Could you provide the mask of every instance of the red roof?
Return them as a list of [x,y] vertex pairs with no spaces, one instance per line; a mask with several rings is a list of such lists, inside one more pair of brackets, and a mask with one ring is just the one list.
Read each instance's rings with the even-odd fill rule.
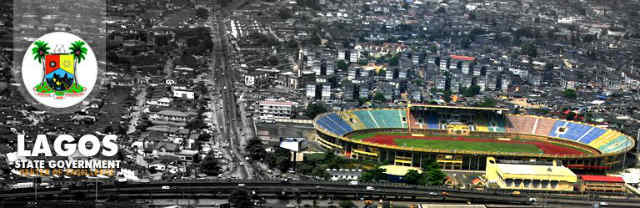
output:
[[611,176],[593,175],[581,175],[581,177],[583,181],[600,182],[619,183],[624,183],[624,181],[622,177]]
[[464,56],[454,55],[449,56],[453,59],[464,61],[472,61],[476,59],[474,57]]

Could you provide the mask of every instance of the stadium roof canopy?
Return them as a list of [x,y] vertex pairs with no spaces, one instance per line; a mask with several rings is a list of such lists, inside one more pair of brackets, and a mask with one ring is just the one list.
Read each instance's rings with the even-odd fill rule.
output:
[[472,110],[491,111],[508,111],[508,109],[506,108],[485,107],[477,107],[457,106],[452,106],[440,105],[420,104],[408,104],[408,107],[416,107],[435,108],[440,108],[459,109]]

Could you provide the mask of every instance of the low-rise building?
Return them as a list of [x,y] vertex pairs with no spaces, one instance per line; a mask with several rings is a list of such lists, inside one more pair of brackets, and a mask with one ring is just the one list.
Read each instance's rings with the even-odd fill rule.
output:
[[192,91],[187,90],[183,89],[180,89],[174,88],[172,92],[173,93],[173,97],[186,99],[191,100],[193,100],[195,97],[195,93]]
[[258,107],[257,112],[261,117],[270,116],[268,117],[279,118],[291,118],[295,104],[294,102],[286,101],[280,101],[266,100],[264,101],[260,101]]
[[335,181],[346,180],[355,181],[359,180],[360,177],[362,173],[362,169],[326,169],[326,171],[330,176],[330,180]]
[[501,164],[497,163],[496,159],[488,156],[486,166],[486,176],[489,184],[495,184],[501,189],[524,190],[566,191],[573,191],[575,183],[577,182],[577,177],[569,168],[559,165],[554,161],[550,164]]
[[581,182],[580,191],[583,192],[625,192],[626,188],[625,187],[625,182],[622,177],[612,176],[590,175],[580,175]]
[[186,126],[186,123],[190,120],[194,118],[197,114],[193,112],[184,112],[173,110],[164,110],[150,115],[149,118],[150,121],[155,124],[167,125],[180,126]]

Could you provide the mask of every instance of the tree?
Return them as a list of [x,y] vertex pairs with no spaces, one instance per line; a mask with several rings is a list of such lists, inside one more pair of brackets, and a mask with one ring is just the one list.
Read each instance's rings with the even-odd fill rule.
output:
[[267,164],[269,164],[270,167],[275,168],[283,172],[287,171],[291,166],[291,164],[290,157],[291,159],[290,151],[286,149],[278,147],[276,147],[275,154],[268,154],[265,159]]
[[378,102],[385,102],[386,100],[386,99],[383,93],[379,92],[375,92],[377,93],[375,94],[373,99]]
[[147,131],[145,130],[153,125],[148,119],[141,119],[141,121],[136,127],[136,129],[142,131]]
[[350,200],[343,200],[339,202],[339,206],[342,208],[351,208],[358,207]]
[[427,175],[423,173],[418,173],[418,171],[414,170],[409,170],[405,175],[403,179],[407,182],[406,183],[414,185],[425,185],[427,182]]
[[198,137],[198,140],[201,141],[208,141],[211,137],[211,135],[210,134],[202,133],[204,134],[200,134]]
[[73,72],[74,78],[74,85],[76,89],[74,90],[82,91],[81,86],[79,89],[77,82],[77,74],[78,70],[76,66],[80,63],[85,59],[85,55],[87,54],[88,50],[85,46],[84,48],[85,42],[81,41],[76,41],[71,44],[69,50],[73,52],[72,53],[74,58],[74,74]]
[[445,179],[446,179],[446,174],[440,170],[440,167],[429,170],[427,173],[428,175],[428,179],[427,183],[430,185],[434,185],[434,186],[443,184]]
[[429,185],[441,185],[443,184],[445,179],[446,179],[446,175],[442,172],[440,167],[436,161],[432,159],[426,159],[428,160],[423,160],[423,165],[424,169],[423,173],[427,179],[426,183]]
[[279,64],[279,61],[277,57],[275,56],[270,56],[267,60],[268,64],[272,66],[275,66]]
[[479,94],[480,92],[480,87],[476,85],[472,85],[471,87],[467,88],[462,88],[462,92],[463,96],[468,97],[472,97]]
[[361,106],[369,101],[368,98],[359,98],[358,101],[359,106]]
[[218,176],[216,175],[220,174],[220,169],[218,161],[210,154],[203,160],[200,166],[201,170],[208,175],[213,175]]
[[497,101],[491,98],[485,98],[483,102],[476,104],[476,107],[495,107],[497,105]]
[[443,100],[448,103],[451,102],[452,98],[451,97],[452,94],[451,91],[447,90],[445,92],[444,90],[443,96]]
[[310,40],[311,44],[316,45],[314,46],[319,46],[322,42],[321,38],[317,35],[319,34],[312,34],[312,36]]
[[218,0],[215,2],[219,4],[223,7],[224,7],[228,5],[228,4],[232,2],[232,0]]
[[292,11],[287,8],[284,7],[278,10],[278,16],[282,19],[288,19],[292,17],[293,15],[292,16]]
[[194,119],[190,120],[186,125],[185,128],[187,128],[189,130],[186,138],[184,139],[189,139],[193,130],[198,129],[204,128],[206,126],[201,115],[197,115],[199,116]]
[[360,180],[363,182],[375,182],[382,181],[387,179],[387,177],[385,173],[386,169],[385,169],[377,167],[375,169],[369,170],[362,173]]
[[200,163],[202,158],[201,158],[199,154],[195,154],[194,156],[193,154],[192,161],[192,162],[198,164],[196,163]]
[[337,68],[342,70],[346,70],[348,69],[348,65],[344,60],[340,60],[336,62]]
[[535,44],[531,43],[525,43],[521,48],[521,54],[526,55],[532,57],[537,57],[537,46]]
[[431,53],[436,53],[438,51],[438,47],[434,44],[433,44],[429,46],[428,49]]
[[326,106],[322,103],[318,103],[320,102],[316,103],[313,103],[308,105],[306,110],[305,112],[305,116],[309,118],[314,118],[318,115],[322,113],[328,112],[328,110]]
[[[48,43],[40,40],[39,40],[34,43],[36,45],[35,46],[32,50],[32,55],[34,56],[34,60],[36,60],[40,63],[42,64],[43,73],[47,74],[46,73],[46,65],[44,62],[45,57],[49,52],[50,48],[51,49],[48,45]],[[45,76],[43,76],[41,85],[44,87],[45,85]]]
[[230,194],[229,203],[230,203],[232,207],[241,208],[247,208],[254,207],[252,203],[251,204],[250,196],[248,191],[244,189],[236,189]]
[[253,138],[249,140],[246,147],[246,151],[249,153],[249,157],[253,160],[257,160],[259,161],[263,160],[266,156],[266,151],[263,143],[257,137],[253,137]]
[[576,120],[577,114],[575,112],[571,111],[569,112],[568,112],[566,116],[566,120],[573,121],[571,120]]
[[199,18],[203,19],[207,19],[209,16],[209,11],[206,9],[201,7],[197,9],[196,10],[196,16]]
[[577,98],[577,94],[575,90],[571,89],[567,89],[563,92],[563,96],[569,99],[575,99]]
[[399,57],[400,59],[399,55],[395,55],[391,57],[389,61],[389,65],[392,66],[397,66],[399,63]]

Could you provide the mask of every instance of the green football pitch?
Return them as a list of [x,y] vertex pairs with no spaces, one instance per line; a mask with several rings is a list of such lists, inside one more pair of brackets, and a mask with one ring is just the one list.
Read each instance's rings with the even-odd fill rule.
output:
[[412,147],[430,149],[450,150],[467,151],[477,151],[500,152],[529,153],[544,153],[540,148],[533,144],[511,143],[489,142],[474,142],[451,140],[434,140],[412,139],[394,139],[396,145],[403,147]]

